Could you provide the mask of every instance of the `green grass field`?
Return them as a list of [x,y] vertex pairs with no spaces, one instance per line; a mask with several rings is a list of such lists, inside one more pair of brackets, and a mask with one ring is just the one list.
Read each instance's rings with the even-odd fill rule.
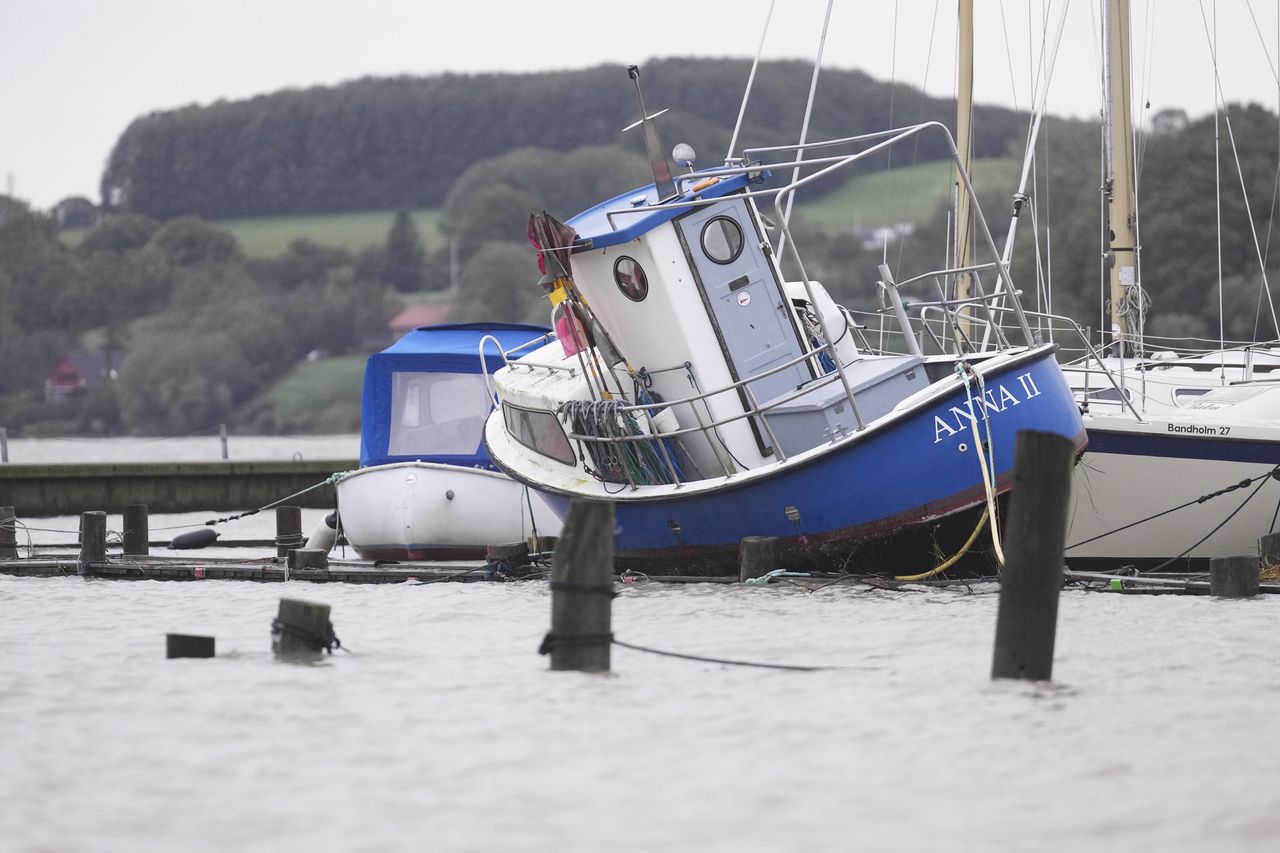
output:
[[246,407],[257,412],[271,411],[278,428],[317,432],[359,430],[360,402],[367,353],[327,358],[300,363]]
[[[919,165],[869,173],[856,177],[844,187],[806,205],[797,206],[797,214],[803,222],[827,230],[845,231],[853,229],[882,227],[924,220],[952,198],[953,174],[950,162],[932,162]],[[1013,158],[982,159],[975,162],[972,177],[978,197],[989,218],[994,210],[1003,210],[1016,184],[1020,163]]]
[[[318,244],[347,249],[355,253],[367,247],[382,245],[385,241],[396,212],[388,210],[315,215],[272,217],[220,220],[213,223],[234,233],[246,255],[253,257],[274,257],[283,254],[293,240],[304,238]],[[425,208],[410,211],[426,250],[431,253],[444,244],[445,238],[439,227],[443,217],[441,210]]]
[[[941,161],[859,175],[842,188],[796,209],[801,221],[825,230],[846,232],[853,229],[874,228],[924,220],[951,198],[953,177],[950,165]],[[248,257],[275,257],[284,253],[293,240],[302,239],[355,252],[385,243],[396,211],[388,210],[341,213],[218,220],[213,223],[232,232]],[[1016,183],[1020,163],[1015,158],[995,158],[976,161],[972,176],[989,218],[993,210],[1003,210]],[[446,238],[441,229],[443,211],[433,208],[410,210],[426,250],[432,252],[445,245]],[[83,230],[69,229],[60,234],[63,243],[74,248],[83,237]]]
[[[230,231],[236,238],[245,254],[250,257],[269,258],[285,254],[291,241],[305,239],[321,245],[346,249],[354,253],[371,246],[384,244],[392,224],[396,210],[217,220],[212,224]],[[444,245],[446,238],[440,228],[443,217],[442,211],[432,208],[409,210],[425,248],[429,253]],[[78,248],[86,229],[67,229],[59,233],[60,240],[70,248]]]

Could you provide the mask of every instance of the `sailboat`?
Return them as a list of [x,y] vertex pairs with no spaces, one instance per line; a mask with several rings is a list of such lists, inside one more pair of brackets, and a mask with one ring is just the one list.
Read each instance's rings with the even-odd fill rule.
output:
[[1104,184],[1107,199],[1113,333],[1117,355],[1106,359],[1095,355],[1066,369],[1082,405],[1090,445],[1077,470],[1066,556],[1072,564],[1102,567],[1130,564],[1146,568],[1192,565],[1208,558],[1256,553],[1259,537],[1275,529],[1280,483],[1275,475],[1280,469],[1280,386],[1267,381],[1280,366],[1276,352],[1268,346],[1182,357],[1172,354],[1143,356],[1139,318],[1121,308],[1141,303],[1139,244],[1136,226],[1129,82],[1129,0],[1110,0],[1104,21],[1108,71],[1105,122],[1108,170]]
[[[747,150],[707,169],[695,169],[692,146],[677,144],[672,154],[687,173],[674,176],[640,89],[638,68],[631,67],[654,181],[601,202],[563,222],[544,212],[531,217],[530,227],[560,335],[493,375],[499,406],[485,426],[489,455],[509,476],[539,491],[562,517],[574,499],[609,501],[615,506],[617,562],[651,573],[736,574],[739,543],[752,535],[777,538],[779,568],[825,568],[897,573],[912,560],[930,565],[940,549],[957,547],[994,515],[998,498],[1010,488],[1016,433],[1028,429],[1055,433],[1085,447],[1081,417],[1050,343],[1042,343],[1031,330],[964,170],[958,169],[987,259],[896,282],[888,265],[880,264],[877,289],[903,352],[875,349],[818,280],[809,277],[787,220],[797,189],[925,134],[943,139],[957,163],[956,144],[945,126],[933,122],[829,140]],[[962,310],[981,317],[995,337],[983,352],[926,355],[919,338],[933,333],[909,314],[907,292],[913,309],[928,308],[956,323]],[[929,299],[961,272],[989,272],[1002,282],[1000,295],[984,293],[976,277],[971,297]],[[1008,335],[995,318],[994,302],[1015,319]],[[784,276],[783,255],[798,277]]]

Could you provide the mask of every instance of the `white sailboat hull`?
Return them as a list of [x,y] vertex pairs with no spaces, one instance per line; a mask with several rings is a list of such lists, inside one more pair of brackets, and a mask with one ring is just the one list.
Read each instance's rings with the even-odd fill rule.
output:
[[536,530],[539,536],[558,536],[561,522],[539,495],[501,474],[481,469],[413,461],[372,466],[346,476],[336,484],[343,532],[351,545],[365,559],[459,559],[483,557],[488,545],[521,542]]
[[1204,559],[1257,553],[1259,538],[1272,530],[1280,496],[1280,481],[1267,475],[1280,463],[1280,426],[1213,417],[1211,411],[1169,415],[1140,422],[1118,415],[1085,415],[1091,445],[1076,469],[1066,555],[1069,561],[1093,560],[1131,562],[1145,568],[1175,558]]

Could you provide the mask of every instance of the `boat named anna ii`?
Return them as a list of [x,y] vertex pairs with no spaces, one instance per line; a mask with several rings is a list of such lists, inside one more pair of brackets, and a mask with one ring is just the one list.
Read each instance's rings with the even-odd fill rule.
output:
[[[996,344],[983,352],[926,354],[917,336],[939,342],[931,329],[915,325],[899,289],[914,284],[933,293],[963,270],[945,269],[896,284],[887,266],[879,267],[883,315],[895,322],[898,351],[872,347],[849,313],[807,274],[787,223],[788,200],[800,185],[924,133],[938,134],[956,150],[944,125],[930,124],[782,149],[751,150],[719,167],[672,177],[661,151],[650,151],[656,182],[609,199],[561,224],[545,213],[531,218],[530,235],[539,247],[559,338],[499,370],[493,378],[500,405],[486,423],[485,440],[494,461],[513,478],[538,490],[562,517],[572,498],[612,501],[616,509],[618,563],[651,572],[736,573],[739,542],[747,536],[771,536],[779,539],[779,566],[900,572],[906,559],[930,562],[939,547],[964,541],[1010,484],[1017,431],[1049,431],[1086,445],[1080,414],[1055,357],[1055,346],[1035,339],[979,210],[974,205],[991,260],[966,271],[993,273],[998,286],[963,300],[911,301],[957,329],[961,312],[981,320]],[[770,189],[773,173],[803,161],[809,173]],[[1011,345],[999,317],[1026,343]],[[691,166],[692,150],[681,144],[676,157]],[[775,207],[772,223],[758,208],[767,199]],[[756,156],[780,154],[782,162],[767,166]],[[786,281],[784,266],[799,274]]]

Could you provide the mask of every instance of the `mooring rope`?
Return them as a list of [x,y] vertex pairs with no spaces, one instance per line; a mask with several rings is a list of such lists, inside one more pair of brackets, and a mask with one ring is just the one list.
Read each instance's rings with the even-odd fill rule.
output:
[[600,634],[561,635],[549,631],[544,637],[538,649],[539,654],[546,655],[560,648],[584,647],[610,644],[636,651],[662,656],[702,662],[745,667],[807,672],[827,670],[850,669],[855,667],[841,666],[819,666],[779,664],[738,660],[689,654],[658,649],[629,643],[616,639],[612,633]]
[[[1264,474],[1245,479],[1194,499],[1130,523],[1067,546],[1064,550],[1070,550],[1156,519],[1191,506],[1204,503],[1212,499],[1249,486],[1256,482],[1272,478],[1280,480],[1280,464]],[[1236,509],[1222,524],[1226,523],[1240,509]],[[1208,535],[1210,535],[1222,526],[1221,524]],[[1245,503],[1254,496],[1251,494]]]
[[231,516],[213,519],[200,523],[150,528],[154,531],[163,531],[215,525],[232,521],[251,516],[263,511],[273,508],[297,497],[328,485],[335,484],[351,472],[338,472],[323,480],[292,494],[257,508]]

